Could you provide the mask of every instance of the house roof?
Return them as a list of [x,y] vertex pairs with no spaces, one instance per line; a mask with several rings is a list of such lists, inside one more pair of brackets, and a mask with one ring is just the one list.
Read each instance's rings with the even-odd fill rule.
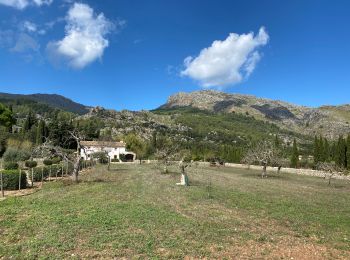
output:
[[111,147],[113,148],[124,147],[127,145],[123,142],[118,142],[100,141],[81,141],[81,145],[87,147]]

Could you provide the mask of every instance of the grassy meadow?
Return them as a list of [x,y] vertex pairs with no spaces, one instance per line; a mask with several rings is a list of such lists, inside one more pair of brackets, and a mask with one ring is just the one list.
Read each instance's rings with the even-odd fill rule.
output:
[[67,180],[45,183],[43,189],[29,196],[8,198],[0,203],[0,259],[55,259],[70,258],[75,259],[98,258],[227,258],[312,259],[329,258],[350,259],[350,182],[334,180],[330,187],[323,178],[271,173],[267,179],[260,179],[260,172],[241,169],[204,167],[194,166],[189,169],[190,187],[182,187],[174,185],[180,180],[179,169],[174,165],[169,174],[161,174],[154,165],[116,165],[110,172],[103,166],[99,166],[84,173],[81,177],[81,182],[77,185]]

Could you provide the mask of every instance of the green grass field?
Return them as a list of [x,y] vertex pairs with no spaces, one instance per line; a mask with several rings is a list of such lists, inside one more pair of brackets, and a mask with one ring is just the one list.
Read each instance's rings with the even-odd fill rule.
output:
[[81,175],[81,183],[77,185],[65,180],[45,184],[43,189],[27,197],[9,198],[0,202],[0,258],[25,259],[47,258],[51,259],[74,258],[184,258],[188,257],[201,258],[286,258],[291,259],[350,258],[350,183],[345,181],[334,181],[330,187],[324,179],[288,174],[272,174],[266,179],[259,179],[260,172],[250,170],[226,168],[210,168],[192,167],[189,171],[191,187],[182,187],[174,185],[180,179],[177,167],[171,169],[173,173],[163,175],[152,165],[117,165],[115,170],[108,172],[102,165]]

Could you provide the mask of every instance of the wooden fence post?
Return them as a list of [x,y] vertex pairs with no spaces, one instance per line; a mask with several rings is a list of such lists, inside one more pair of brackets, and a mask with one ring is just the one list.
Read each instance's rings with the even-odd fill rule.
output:
[[19,171],[19,190],[21,190],[21,175],[22,177],[21,168]]
[[2,197],[6,196],[4,194],[3,177],[3,170],[2,172],[3,168],[3,162],[1,159],[0,164],[1,162],[0,169],[0,181],[1,195]]
[[31,168],[31,183],[32,181],[31,185],[33,189],[34,183],[34,178],[33,173],[34,175],[33,170],[33,168]]

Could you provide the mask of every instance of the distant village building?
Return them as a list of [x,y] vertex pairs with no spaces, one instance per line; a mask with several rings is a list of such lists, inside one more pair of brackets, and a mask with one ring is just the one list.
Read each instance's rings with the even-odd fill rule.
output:
[[97,141],[82,141],[81,144],[82,148],[80,154],[81,152],[81,157],[86,160],[88,160],[92,159],[92,155],[95,153],[100,152],[105,152],[108,156],[110,160],[116,159],[121,160],[121,157],[123,157],[125,161],[134,161],[136,158],[136,154],[132,152],[126,150],[126,145],[123,141],[119,142]]

